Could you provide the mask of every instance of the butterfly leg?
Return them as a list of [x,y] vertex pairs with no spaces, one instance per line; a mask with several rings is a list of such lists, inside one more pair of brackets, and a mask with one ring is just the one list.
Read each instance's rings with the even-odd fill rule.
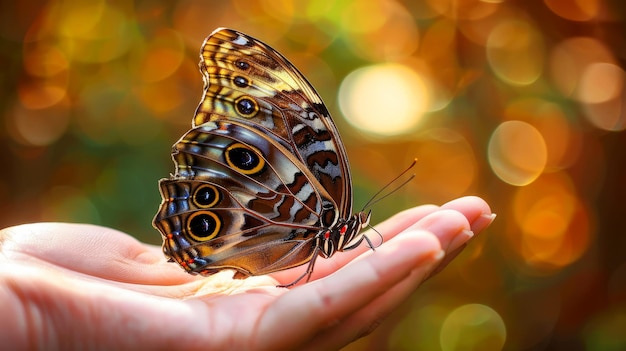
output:
[[351,250],[359,246],[362,242],[364,239],[367,243],[369,248],[375,251],[375,247],[373,245],[371,241],[367,236],[363,235],[364,236],[361,236],[357,242],[349,246],[343,248],[341,251]]
[[301,280],[305,277],[307,277],[306,283],[310,280],[317,257],[318,257],[321,250],[319,246],[315,248],[314,252],[305,272],[296,279],[290,283],[288,284],[281,284],[276,286],[282,288],[287,288],[291,287],[295,285]]

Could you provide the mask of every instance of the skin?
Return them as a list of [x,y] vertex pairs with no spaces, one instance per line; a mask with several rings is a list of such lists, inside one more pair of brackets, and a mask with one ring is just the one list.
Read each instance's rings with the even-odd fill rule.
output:
[[[58,223],[35,223],[0,230],[0,340],[7,349],[114,349],[293,350],[327,350],[338,349],[369,333],[427,279],[447,265],[465,246],[469,239],[489,226],[495,217],[483,199],[465,196],[440,206],[423,205],[399,213],[375,227],[384,236],[384,243],[372,251],[365,244],[351,251],[339,252],[329,259],[318,259],[310,283],[301,282],[292,288],[277,288],[276,284],[292,282],[307,266],[246,279],[232,279],[233,271],[225,270],[209,277],[188,276],[177,264],[166,262],[159,247],[142,243],[119,231],[94,225]],[[375,244],[380,236],[369,231],[369,236]]]

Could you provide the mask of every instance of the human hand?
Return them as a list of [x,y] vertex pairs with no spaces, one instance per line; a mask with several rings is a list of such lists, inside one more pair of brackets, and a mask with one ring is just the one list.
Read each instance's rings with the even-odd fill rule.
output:
[[[7,228],[0,232],[0,312],[0,339],[8,349],[194,349],[217,350],[322,350],[337,349],[372,331],[382,319],[403,301],[427,278],[444,267],[462,250],[469,239],[486,228],[495,217],[485,202],[477,197],[463,197],[441,206],[423,205],[401,212],[375,227],[384,236],[384,243],[373,251],[364,244],[353,250],[337,253],[329,259],[318,259],[310,282],[287,289],[275,285],[289,283],[302,274],[306,266],[242,280],[232,279],[233,271],[225,270],[208,277],[187,275],[178,265],[166,262],[159,246],[144,244],[125,234],[109,228],[85,224],[39,223]],[[378,235],[366,232],[375,243]]]

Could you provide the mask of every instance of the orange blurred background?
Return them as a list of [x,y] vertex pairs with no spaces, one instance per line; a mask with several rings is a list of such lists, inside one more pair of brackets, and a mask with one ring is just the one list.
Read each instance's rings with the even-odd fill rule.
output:
[[188,129],[203,88],[198,68],[199,52],[204,37],[221,25],[236,29],[265,41],[290,59],[320,92],[337,123],[349,153],[354,180],[356,209],[417,156],[416,179],[374,210],[374,224],[399,210],[425,203],[442,203],[460,196],[474,194],[485,198],[499,216],[493,226],[475,241],[446,271],[427,283],[371,335],[345,348],[349,350],[626,350],[626,231],[619,221],[626,213],[620,203],[626,196],[626,119],[624,2],[603,0],[542,0],[298,1],[294,0],[232,1],[24,1],[0,4],[0,88],[2,171],[0,182],[0,227],[35,221],[65,221],[95,223],[123,230],[146,242],[161,244],[160,236],[150,225],[160,200],[156,181],[173,171],[169,153],[172,144]]

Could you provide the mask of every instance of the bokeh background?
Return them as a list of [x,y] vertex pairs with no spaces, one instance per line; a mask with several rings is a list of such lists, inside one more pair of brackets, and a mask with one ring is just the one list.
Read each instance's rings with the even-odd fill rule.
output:
[[348,346],[345,350],[626,350],[626,240],[624,200],[626,193],[625,36],[624,3],[617,0],[559,0],[277,1],[48,1],[22,0],[0,4],[0,136],[2,167],[0,182],[0,227],[35,221],[65,221],[95,223],[123,230],[146,242],[158,244],[162,241],[150,223],[160,201],[156,181],[174,171],[169,154],[171,145],[188,129],[203,88],[197,58],[204,37],[221,25],[241,30],[270,44],[290,59],[318,89],[336,120],[347,147],[353,171],[356,207],[362,206],[372,194],[417,157],[416,179],[374,209],[374,224],[399,210],[425,203],[442,203],[462,195],[477,194],[488,201],[499,218],[444,272],[427,283],[371,335]]

